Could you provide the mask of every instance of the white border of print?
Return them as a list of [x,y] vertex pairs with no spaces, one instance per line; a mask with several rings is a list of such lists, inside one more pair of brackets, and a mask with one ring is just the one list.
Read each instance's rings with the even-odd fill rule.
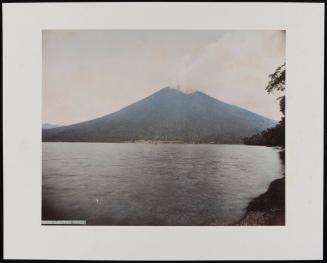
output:
[[[3,49],[4,61],[3,102],[4,116],[4,258],[9,259],[65,259],[166,260],[200,260],[313,259],[322,259],[323,191],[323,90],[324,4],[302,3],[88,3],[27,3],[23,4],[3,4]],[[41,33],[44,29],[287,29],[287,95],[286,162],[286,202],[286,226],[280,227],[153,227],[41,226],[41,71]]]

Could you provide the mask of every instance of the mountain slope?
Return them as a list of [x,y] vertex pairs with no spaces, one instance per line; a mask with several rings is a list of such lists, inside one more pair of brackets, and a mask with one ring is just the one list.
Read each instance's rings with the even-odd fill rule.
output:
[[186,94],[174,89],[168,87],[162,89],[150,96],[116,112],[96,119],[72,125],[56,128],[49,130],[43,130],[43,141],[90,142],[120,142],[136,140],[155,140],[172,141],[195,142],[210,142],[214,141],[218,143],[240,142],[243,137],[252,135],[268,128],[275,126],[276,122],[267,118],[238,107],[222,102],[207,95],[201,92],[195,92],[190,94]]
[[56,128],[62,126],[60,125],[49,123],[45,123],[43,124],[42,125],[42,129],[51,129]]

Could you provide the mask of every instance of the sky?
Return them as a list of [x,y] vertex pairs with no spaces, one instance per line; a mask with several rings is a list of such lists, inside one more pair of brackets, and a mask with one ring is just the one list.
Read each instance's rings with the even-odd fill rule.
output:
[[239,106],[278,121],[281,116],[276,98],[281,94],[267,94],[265,88],[269,80],[269,74],[273,73],[276,68],[285,62],[285,31],[273,30],[230,31],[226,30],[44,30],[42,34],[42,61],[43,65],[42,84],[42,122],[63,125],[71,124],[96,118],[114,112],[150,95],[162,88],[169,86],[177,88],[186,93],[198,90],[222,101]]

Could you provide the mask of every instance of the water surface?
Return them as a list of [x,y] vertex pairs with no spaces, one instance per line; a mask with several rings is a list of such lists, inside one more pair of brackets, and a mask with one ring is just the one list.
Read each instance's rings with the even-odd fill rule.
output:
[[86,220],[87,224],[96,225],[227,225],[237,221],[243,216],[246,206],[251,199],[266,191],[271,181],[283,176],[283,165],[280,160],[277,149],[259,146],[231,145],[223,145],[159,144],[106,143],[43,143],[42,192],[42,220]]

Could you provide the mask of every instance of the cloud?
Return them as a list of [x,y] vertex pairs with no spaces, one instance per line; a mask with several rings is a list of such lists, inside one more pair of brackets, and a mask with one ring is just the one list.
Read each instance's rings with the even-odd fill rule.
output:
[[[172,83],[179,86],[184,90],[201,90],[215,96],[220,99],[256,110],[260,103],[265,91],[264,89],[268,81],[268,76],[279,66],[285,61],[285,34],[280,31],[231,31],[226,33],[216,41],[209,44],[195,54],[185,54],[179,61],[174,70],[175,74]],[[278,114],[270,112],[271,117],[278,118]],[[267,96],[267,100],[272,98]],[[257,102],[256,98],[260,98]]]

